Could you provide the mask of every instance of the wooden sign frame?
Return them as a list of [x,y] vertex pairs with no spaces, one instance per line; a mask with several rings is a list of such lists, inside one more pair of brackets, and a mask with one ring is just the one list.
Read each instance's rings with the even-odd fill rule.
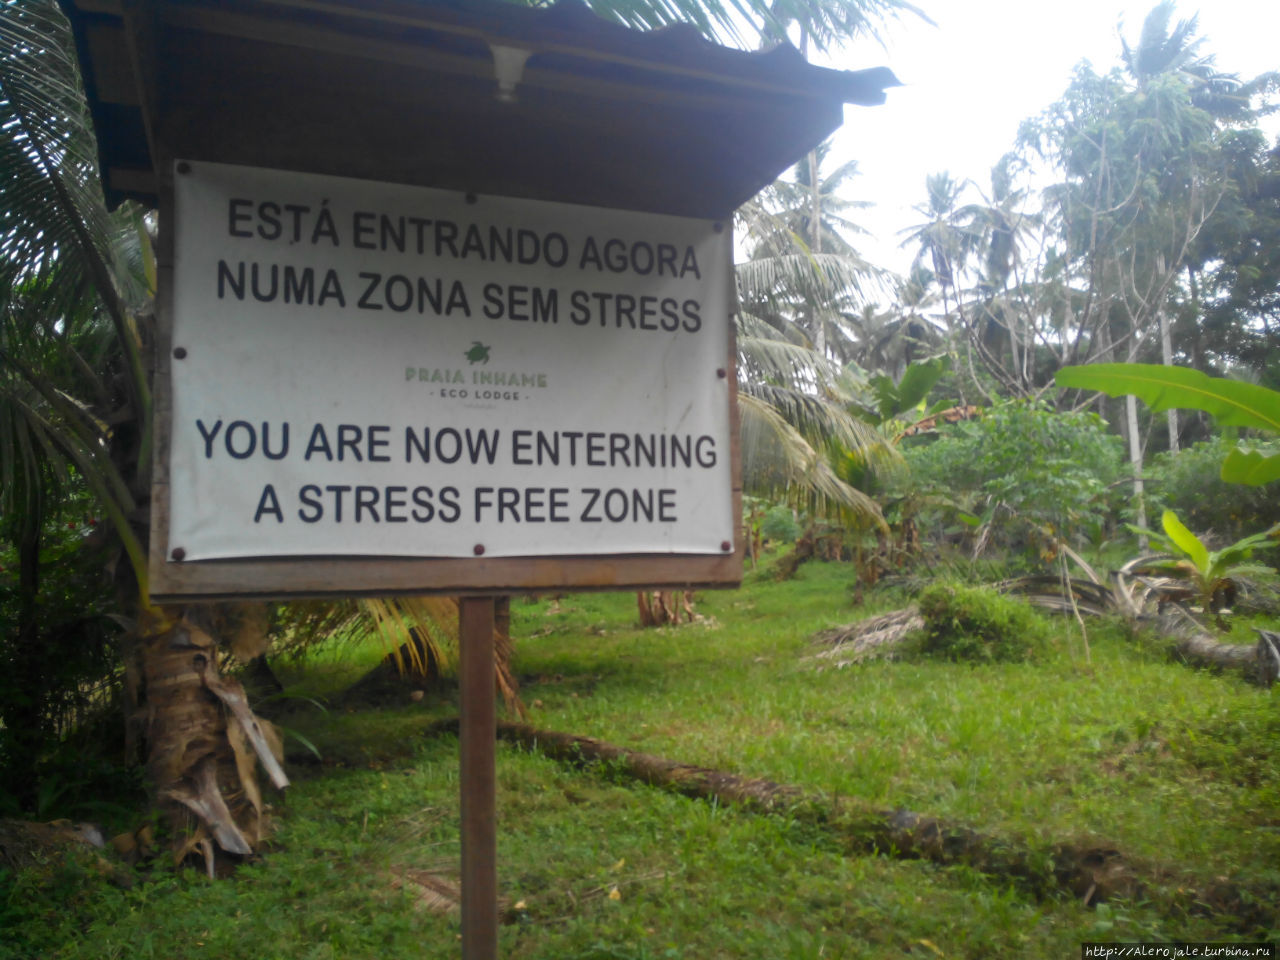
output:
[[[734,524],[734,539],[723,554],[631,554],[448,558],[299,557],[190,561],[173,555],[169,542],[169,450],[172,427],[172,380],[174,296],[173,276],[175,207],[172,182],[162,186],[157,254],[157,336],[154,386],[155,434],[152,487],[149,574],[151,599],[161,603],[216,599],[241,599],[413,594],[481,595],[546,590],[608,590],[612,589],[734,587],[741,583],[745,546],[740,522]],[[734,518],[742,516],[742,477],[736,375],[736,337],[730,321],[725,349],[730,415],[731,504]]]

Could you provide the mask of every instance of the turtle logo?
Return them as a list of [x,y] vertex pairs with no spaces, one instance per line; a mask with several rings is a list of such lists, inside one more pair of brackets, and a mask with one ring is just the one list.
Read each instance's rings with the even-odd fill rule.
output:
[[476,340],[469,349],[465,351],[465,356],[471,365],[478,363],[488,364],[490,357],[490,346],[484,344]]

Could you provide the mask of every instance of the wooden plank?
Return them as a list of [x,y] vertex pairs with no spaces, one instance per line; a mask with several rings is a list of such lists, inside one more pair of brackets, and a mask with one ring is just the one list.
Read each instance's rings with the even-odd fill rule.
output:
[[[361,58],[430,73],[446,73],[493,79],[493,62],[487,47],[479,46],[472,57],[426,48],[422,44],[362,36],[356,33],[263,15],[237,12],[220,8],[183,7],[167,6],[161,13],[166,26],[205,35],[217,35],[320,52],[342,58]],[[316,67],[327,72],[335,69],[334,61],[317,57]],[[265,59],[269,58],[269,52],[263,51],[259,54]]]
[[[496,86],[493,63],[485,37],[467,31],[458,33],[479,45],[475,56],[460,55],[414,43],[364,36],[352,31],[221,9],[167,6],[161,11],[165,25],[195,32],[301,48],[346,58],[356,57],[432,73],[456,74],[492,80]],[[821,99],[809,91],[763,84],[753,84],[711,73],[696,73],[696,81],[719,92],[692,91],[687,83],[682,87],[622,82],[599,76],[585,77],[569,69],[558,69],[544,56],[551,52],[594,61],[614,62],[595,51],[577,47],[535,49],[518,86],[537,87],[560,93],[587,93],[616,100],[647,103],[670,108],[716,111],[749,107],[758,112],[762,99],[778,98],[818,103]],[[627,65],[648,71],[665,65],[636,61]],[[437,21],[423,22],[432,31],[441,27]],[[519,46],[519,38],[503,38],[504,42]],[[331,61],[318,61],[328,69],[333,69]]]
[[556,81],[548,87],[538,85],[543,74],[531,63],[514,105],[496,101],[490,64],[432,80],[430,49],[417,58],[418,66],[384,65],[359,56],[313,55],[306,48],[238,43],[224,35],[171,29],[166,39],[174,61],[184,66],[170,77],[167,96],[186,105],[162,118],[163,138],[181,155],[221,162],[340,175],[486,193],[721,219],[796,157],[784,155],[789,143],[810,143],[840,121],[840,107],[785,99],[699,101],[665,90],[659,98],[620,99],[605,81],[548,74]]
[[156,137],[161,81],[159,75],[161,61],[157,49],[156,22],[154,12],[154,0],[123,0],[123,20],[127,54],[131,72],[137,91],[137,101],[141,106],[149,153],[154,169],[159,172],[167,168],[169,161]]
[[158,233],[156,248],[157,279],[154,370],[152,389],[153,419],[153,456],[151,480],[149,561],[149,593],[151,601],[160,602],[166,590],[166,548],[169,532],[169,451],[172,423],[171,355],[174,300],[173,270],[175,222],[172,183],[160,191]]
[[[806,85],[790,83],[765,75],[760,78],[708,69],[700,65],[701,57],[689,56],[679,59],[652,59],[626,54],[616,49],[596,45],[597,36],[581,37],[576,30],[561,31],[548,29],[545,19],[539,21],[539,35],[531,41],[521,30],[529,24],[517,20],[518,14],[510,10],[482,25],[464,22],[446,7],[426,7],[413,3],[334,2],[330,0],[264,0],[265,5],[313,14],[320,13],[347,20],[400,28],[432,30],[492,43],[523,47],[533,46],[537,52],[558,54],[592,62],[628,68],[685,82],[704,82],[723,87],[734,87],[755,95],[777,93],[805,97],[824,96]],[[281,13],[280,23],[291,24],[297,14]]]
[[133,64],[123,23],[119,21],[94,19],[86,22],[85,39],[93,72],[92,78],[97,98],[100,102],[136,106],[141,104],[140,94],[133,71]]
[[125,194],[158,194],[158,181],[153,170],[147,169],[113,167],[108,170],[105,178],[112,188]]
[[668,555],[389,559],[355,558],[296,558],[186,562],[175,562],[165,556],[168,514],[168,485],[156,485],[153,492],[153,538],[151,554],[151,595],[158,602],[237,598],[250,599],[434,594],[463,595],[551,590],[692,589],[738,586],[742,577],[741,532],[735,531],[736,546],[722,556]]
[[461,920],[463,960],[497,960],[497,880],[496,769],[495,765],[496,721],[494,643],[495,599],[492,595],[463,599],[459,611],[459,712],[461,856]]
[[78,10],[90,13],[119,16],[123,15],[123,3],[119,0],[74,0],[74,6]]

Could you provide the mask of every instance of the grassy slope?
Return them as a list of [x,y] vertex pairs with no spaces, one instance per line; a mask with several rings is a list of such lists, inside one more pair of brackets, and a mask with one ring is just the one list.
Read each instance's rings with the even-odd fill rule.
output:
[[[1272,697],[1235,680],[1166,663],[1160,654],[1113,633],[1092,635],[1093,668],[1084,668],[1078,634],[1045,663],[1014,666],[883,664],[819,673],[801,659],[812,631],[895,605],[889,596],[855,611],[847,600],[848,567],[810,563],[794,583],[755,582],[741,592],[704,594],[697,605],[709,621],[676,629],[637,631],[631,595],[574,595],[550,615],[547,602],[513,604],[521,675],[534,724],[595,736],[667,756],[952,819],[1033,844],[1093,836],[1112,843],[1159,878],[1149,903],[1110,904],[1097,912],[1063,900],[1037,904],[1004,882],[964,869],[849,855],[818,827],[785,818],[746,814],[616,781],[605,771],[575,772],[504,746],[499,751],[500,883],[513,918],[502,930],[503,956],[563,960],[735,957],[1074,957],[1085,939],[1224,939],[1240,928],[1227,917],[1197,915],[1192,894],[1225,876],[1261,892],[1276,884],[1280,726]],[[0,919],[0,955],[63,957],[457,957],[456,921],[420,911],[394,878],[406,867],[450,872],[457,855],[456,740],[421,741],[417,731],[451,706],[298,719],[330,761],[324,776],[298,781],[280,803],[279,847],[230,882],[208,883],[193,873],[166,876],[126,893],[79,882],[72,868],[57,875],[58,897],[19,885]],[[58,909],[62,893],[74,897],[75,910]]]

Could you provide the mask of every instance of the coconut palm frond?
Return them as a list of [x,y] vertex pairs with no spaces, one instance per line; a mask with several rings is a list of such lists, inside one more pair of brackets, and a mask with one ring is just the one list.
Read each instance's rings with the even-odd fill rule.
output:
[[271,627],[272,643],[271,650],[275,656],[299,656],[319,644],[335,637],[347,638],[352,636],[357,625],[363,622],[363,614],[355,599],[309,599],[292,601],[277,605],[273,611]]
[[738,316],[738,336],[743,337],[752,337],[767,340],[777,340],[806,349],[811,349],[811,342],[809,336],[801,327],[794,316],[787,312],[772,309],[766,304],[756,303],[754,304],[741,304]]
[[145,584],[145,554],[129,521],[133,508],[129,477],[124,476],[107,453],[119,437],[105,423],[132,421],[138,464],[150,463],[150,397],[133,310],[142,301],[141,288],[130,279],[128,246],[118,243],[132,214],[112,215],[106,210],[96,169],[96,144],[83,95],[69,26],[57,4],[49,0],[7,3],[0,18],[0,199],[0,312],[5,326],[0,342],[8,372],[26,383],[27,390],[8,378],[0,403],[28,404],[28,423],[40,423],[49,448],[76,465],[89,486],[107,499],[103,505],[127,548],[140,584]]
[[[817,385],[827,382],[831,375],[827,365],[815,354],[806,339],[788,339],[770,323],[752,315],[742,314],[740,318],[738,344],[740,372],[750,381],[759,380],[796,384],[801,383]],[[787,324],[794,336],[803,337],[792,325]]]
[[0,181],[0,273],[7,289],[19,277],[38,275],[56,267],[94,283],[110,276],[104,271],[110,260],[112,229],[96,173],[96,143],[83,96],[69,27],[56,4],[49,2],[7,3],[0,25],[0,103],[0,168],[7,174]]
[[804,249],[746,261],[736,265],[740,295],[747,302],[795,302],[802,301],[831,302],[854,298],[863,300],[885,295],[889,288],[889,274],[856,255],[816,253]]
[[784,385],[762,383],[751,385],[740,392],[740,397],[745,396],[768,405],[808,442],[821,448],[833,440],[847,450],[864,452],[868,456],[895,456],[891,453],[884,452],[887,442],[884,436],[873,426],[848,413],[844,407],[848,399],[841,396],[839,404]]
[[[589,0],[588,5],[597,15],[641,29],[655,29],[680,23],[692,24],[708,37],[746,47],[768,45],[786,38],[788,27],[796,23],[820,50],[857,35],[879,39],[882,23],[910,13],[931,23],[918,8],[904,0]],[[535,4],[542,0],[524,0]]]
[[742,451],[744,475],[749,489],[755,494],[785,499],[821,514],[840,515],[854,523],[883,526],[884,522],[879,507],[867,496],[838,478],[821,452],[815,449],[783,416],[771,403],[751,395],[740,395]]
[[[358,601],[360,608],[373,623],[376,631],[401,675],[426,676],[429,671],[428,663],[433,659],[441,670],[456,665],[458,657],[459,609],[456,598],[440,596],[401,596],[389,598],[364,598]],[[512,646],[510,638],[495,630],[495,681],[508,710],[523,716],[526,710],[518,695],[518,683],[511,667]]]
[[457,606],[450,598],[423,597],[362,598],[358,605],[372,622],[375,631],[402,674],[426,675],[430,658],[442,666],[448,662],[457,662]]

